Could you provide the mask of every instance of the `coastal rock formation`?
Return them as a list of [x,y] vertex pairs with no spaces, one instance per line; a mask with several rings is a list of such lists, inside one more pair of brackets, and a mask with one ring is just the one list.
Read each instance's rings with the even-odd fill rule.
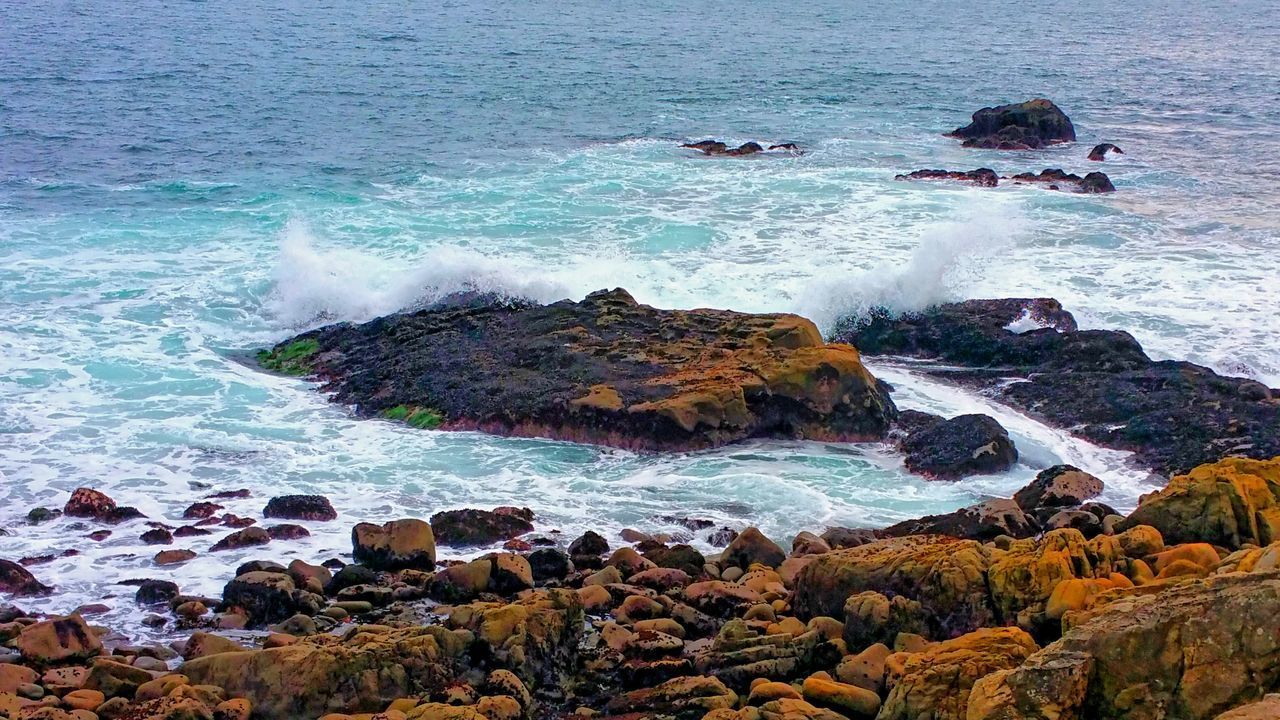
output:
[[935,720],[965,720],[970,701],[970,693],[975,683],[994,672],[1014,669],[1040,648],[1027,633],[1017,628],[985,628],[939,643],[907,658],[876,720],[914,720],[925,717]]
[[133,507],[126,507],[118,506],[112,498],[99,491],[88,488],[79,488],[74,491],[63,509],[63,514],[69,517],[85,518],[97,520],[101,522],[113,524],[144,517],[140,511]]
[[25,568],[19,564],[8,560],[0,559],[0,593],[5,593],[17,598],[26,597],[45,596],[51,594],[54,589],[40,582]]
[[1045,184],[1050,190],[1069,190],[1081,193],[1104,193],[1115,192],[1115,188],[1110,179],[1105,173],[1097,172],[1091,172],[1082,177],[1073,173],[1067,173],[1061,169],[1045,169],[1038,174],[1028,172],[1015,175],[1009,178],[1016,182]]
[[374,569],[394,570],[408,568],[429,570],[434,566],[436,554],[434,535],[431,526],[424,521],[413,519],[403,519],[388,522],[380,526],[369,523],[359,523],[352,529],[353,556],[356,561]]
[[976,474],[990,474],[1004,471],[1016,464],[1018,453],[1007,432],[994,418],[980,414],[969,414],[918,425],[901,443],[907,469],[928,477],[943,480],[953,480]]
[[971,123],[947,134],[951,137],[962,139],[964,147],[988,148],[1004,150],[1028,150],[1042,148],[1050,144],[1075,141],[1076,137],[1074,127],[1066,114],[1048,99],[1034,99],[1026,102],[980,109],[973,114]]
[[895,180],[946,180],[969,183],[984,187],[996,187],[999,183],[999,175],[993,170],[986,168],[981,168],[969,171],[953,171],[937,169],[927,169],[917,170],[910,173],[895,176]]
[[1120,529],[1143,525],[1156,527],[1168,543],[1203,542],[1235,550],[1246,544],[1265,546],[1280,539],[1280,457],[1265,461],[1231,457],[1214,464],[1196,467],[1187,474],[1173,477],[1165,488],[1142,499],[1138,508],[1120,524]]
[[[709,139],[690,143],[684,143],[679,147],[698,150],[707,155],[738,156],[754,155],[766,151],[765,147],[756,141],[749,141],[732,148],[722,141]],[[804,151],[795,143],[787,142],[768,146],[768,151],[781,151],[791,155],[803,155]]]
[[814,323],[793,315],[756,315],[714,310],[662,310],[639,304],[623,290],[594,292],[581,302],[563,301],[543,306],[490,305],[479,308],[429,310],[393,315],[360,325],[338,324],[310,332],[276,347],[269,355],[289,354],[294,347],[310,348],[305,356],[292,356],[323,381],[336,402],[354,405],[362,415],[399,418],[416,425],[566,439],[639,449],[676,450],[716,446],[753,436],[867,441],[883,437],[897,412],[885,389],[863,366],[857,350],[848,345],[824,343]]
[[499,507],[492,511],[469,509],[442,511],[431,516],[430,522],[436,543],[447,546],[481,546],[511,539],[532,531],[533,512],[529,508]]
[[974,369],[966,374],[947,368],[918,366],[914,369],[985,390],[1005,403],[1103,446],[1133,451],[1138,461],[1165,475],[1176,474],[1232,454],[1262,459],[1280,455],[1280,406],[1272,390],[1253,380],[1220,376],[1210,369],[1187,362],[1151,360],[1132,336],[1122,331],[1078,330],[1074,318],[1052,299],[1003,299],[944,304],[919,313],[896,316],[881,312],[842,324],[834,338],[855,345],[868,355],[897,355],[930,359]]
[[290,495],[270,498],[263,512],[263,516],[267,518],[273,518],[316,521],[326,521],[336,519],[337,515],[330,502],[327,498],[317,495]]
[[1093,161],[1105,161],[1107,153],[1124,154],[1124,151],[1116,145],[1109,143],[1102,143],[1095,146],[1090,152],[1088,156],[1088,160]]
[[883,535],[897,537],[924,534],[937,534],[981,541],[989,541],[1001,536],[1016,538],[1028,537],[1038,532],[1038,526],[1034,519],[1027,516],[1014,500],[1007,499],[995,499],[973,505],[951,513],[930,516],[901,522],[879,531]]
[[1018,668],[986,676],[974,687],[968,709],[968,720],[1048,720],[1052,718],[1110,718],[1207,720],[1231,708],[1257,699],[1280,682],[1280,633],[1273,619],[1280,613],[1280,575],[1276,573],[1237,573],[1172,585],[1157,594],[1134,592],[1071,615],[1071,628],[1061,639],[1032,656]]

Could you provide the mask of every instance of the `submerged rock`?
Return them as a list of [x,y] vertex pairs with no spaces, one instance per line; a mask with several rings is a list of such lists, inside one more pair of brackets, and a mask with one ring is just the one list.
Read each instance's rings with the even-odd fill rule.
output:
[[1015,175],[1010,178],[1016,182],[1025,182],[1046,184],[1051,190],[1069,190],[1082,193],[1108,193],[1116,190],[1106,173],[1096,172],[1091,172],[1082,177],[1073,173],[1067,173],[1060,169],[1045,169],[1038,174],[1028,172]]
[[1051,101],[1046,99],[1034,99],[1025,102],[980,109],[972,115],[972,122],[949,133],[950,137],[962,139],[965,147],[987,148],[1005,150],[1022,150],[1039,149],[1051,144],[1076,141],[1075,129],[1066,114]]
[[100,491],[82,487],[75,490],[63,509],[63,513],[68,517],[89,518],[103,522],[113,524],[144,517],[140,511],[133,507],[126,507],[118,506],[114,500]]
[[974,372],[958,373],[952,368],[916,367],[917,371],[933,374],[987,391],[1003,402],[1103,446],[1134,451],[1137,460],[1163,474],[1181,473],[1231,454],[1266,459],[1280,454],[1280,407],[1271,390],[1256,381],[1221,376],[1207,368],[1185,362],[1151,360],[1132,336],[1123,331],[1078,330],[1073,317],[1052,299],[973,300],[941,305],[923,312],[894,316],[882,312],[841,325],[835,339],[852,343],[871,355],[904,355],[974,368]]
[[987,168],[981,168],[970,171],[953,171],[937,169],[927,169],[917,170],[907,174],[896,175],[895,180],[947,180],[970,183],[985,187],[997,187],[999,183],[999,176],[995,171]]
[[638,449],[671,450],[711,447],[755,436],[855,441],[883,438],[896,411],[883,386],[866,370],[853,346],[825,343],[812,322],[793,315],[756,315],[714,310],[662,310],[639,304],[623,290],[594,292],[581,302],[564,301],[537,307],[492,306],[478,309],[415,312],[389,316],[360,325],[340,324],[310,332],[279,347],[306,342],[316,350],[305,357],[307,372],[324,379],[334,401],[356,405],[363,414],[399,417],[413,424],[526,436],[543,436]]
[[1093,161],[1105,161],[1107,153],[1124,154],[1124,151],[1116,145],[1109,143],[1102,143],[1095,146],[1090,152],[1088,156],[1088,160]]

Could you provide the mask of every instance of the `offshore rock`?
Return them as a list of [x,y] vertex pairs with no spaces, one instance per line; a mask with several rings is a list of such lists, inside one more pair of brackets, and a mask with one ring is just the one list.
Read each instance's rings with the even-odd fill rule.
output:
[[895,176],[895,180],[945,180],[970,183],[984,187],[997,187],[999,182],[999,176],[994,170],[987,168],[981,168],[969,171],[953,171],[937,169],[927,169],[917,170],[910,173]]
[[1109,143],[1102,143],[1095,146],[1090,152],[1088,156],[1088,160],[1093,161],[1105,161],[1107,153],[1124,154],[1124,151],[1116,145]]
[[931,478],[946,480],[958,479],[975,474],[990,474],[1004,471],[1016,464],[1018,453],[1007,432],[994,418],[980,414],[967,414],[930,424],[909,434],[901,444],[907,469]]
[[454,546],[481,546],[511,539],[532,531],[533,512],[529,508],[499,507],[492,511],[469,509],[442,511],[431,516],[430,521],[435,540],[439,545]]
[[852,343],[869,355],[897,355],[932,359],[973,369],[958,373],[954,367],[915,367],[920,371],[976,387],[1021,410],[1102,446],[1133,451],[1137,461],[1169,476],[1232,454],[1261,459],[1280,455],[1280,405],[1271,389],[1253,380],[1220,376],[1208,368],[1185,362],[1151,360],[1132,336],[1122,331],[1078,330],[1074,319],[1056,300],[1042,299],[976,300],[940,305],[923,312],[896,316],[881,312],[842,324],[835,339]]
[[1167,543],[1205,542],[1235,550],[1246,544],[1265,546],[1280,539],[1280,457],[1265,461],[1234,457],[1194,468],[1189,474],[1173,477],[1162,491],[1142,497],[1138,508],[1118,525],[1121,530],[1141,525],[1155,526]]
[[880,531],[882,535],[896,537],[925,534],[937,534],[986,542],[1003,535],[1015,538],[1029,537],[1038,531],[1036,522],[1027,516],[1014,500],[1004,499],[993,499],[948,514],[934,515],[901,522]]
[[140,511],[133,507],[118,506],[114,500],[100,491],[81,487],[74,491],[63,509],[63,513],[68,517],[89,518],[111,524],[144,517]]
[[1046,169],[1038,174],[1028,172],[1015,175],[1010,178],[1016,182],[1025,183],[1037,183],[1046,184],[1050,190],[1068,190],[1081,193],[1104,193],[1115,192],[1115,188],[1110,179],[1105,173],[1097,172],[1091,172],[1082,177],[1073,173],[1067,173],[1060,169]]
[[53,588],[40,582],[25,568],[20,564],[7,560],[0,559],[0,592],[12,595],[14,597],[26,597],[47,596],[53,592]]
[[1207,720],[1231,708],[1259,699],[1280,681],[1280,631],[1273,619],[1280,614],[1280,574],[1274,573],[1233,573],[1171,586],[1157,594],[1130,591],[1090,609],[1068,615],[1072,628],[1059,640],[1029,658],[1019,668],[990,675],[976,683],[970,697],[967,720],[1045,720],[1063,718],[1154,720],[1172,719]]
[[1046,99],[1034,99],[1025,102],[980,109],[972,115],[972,122],[951,132],[948,136],[964,140],[964,147],[985,148],[1007,150],[1023,150],[1038,149],[1056,143],[1076,141],[1075,129],[1066,114],[1051,101]]
[[624,290],[594,292],[581,302],[563,301],[543,306],[491,305],[479,308],[428,310],[387,316],[361,325],[339,324],[306,333],[275,348],[277,357],[299,348],[309,351],[290,361],[304,364],[303,371],[323,379],[335,402],[355,405],[362,415],[402,418],[413,424],[523,436],[541,436],[647,450],[678,450],[716,446],[751,437],[808,438],[826,440],[871,440],[883,437],[897,412],[884,387],[864,368],[857,350],[846,344],[826,344],[812,322],[791,314],[755,315],[715,310],[662,310],[639,304]]

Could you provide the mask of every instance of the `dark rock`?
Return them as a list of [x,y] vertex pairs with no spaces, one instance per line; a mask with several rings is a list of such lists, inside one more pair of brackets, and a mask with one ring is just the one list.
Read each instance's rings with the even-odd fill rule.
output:
[[820,536],[832,549],[843,549],[856,547],[873,542],[881,538],[875,530],[860,528],[849,528],[833,527],[825,530]]
[[929,516],[896,524],[881,531],[882,535],[892,537],[925,534],[937,534],[986,542],[1002,535],[1018,538],[1030,537],[1038,531],[1036,525],[1012,499],[994,499],[947,514]]
[[173,534],[168,530],[163,528],[155,528],[142,534],[140,538],[142,542],[149,545],[158,544],[171,544],[174,538]]
[[253,518],[241,517],[227,512],[220,520],[220,524],[226,527],[237,528],[246,528],[255,524],[256,522]]
[[401,418],[414,425],[549,437],[648,450],[682,450],[717,446],[752,436],[852,441],[882,439],[897,411],[882,387],[861,363],[857,351],[846,345],[825,344],[813,323],[793,315],[753,315],[717,310],[674,311],[640,305],[623,290],[594,292],[581,302],[560,301],[547,306],[405,313],[359,325],[339,324],[304,334],[279,347],[308,343],[317,349],[307,357],[307,372],[323,377],[334,401],[355,406],[364,414]]
[[569,552],[570,556],[589,555],[602,556],[610,551],[610,546],[606,539],[594,531],[588,530],[581,536],[573,541],[569,547]]
[[907,174],[902,174],[895,176],[895,180],[946,180],[970,183],[984,187],[998,187],[999,177],[995,171],[987,168],[980,168],[972,171],[953,171],[937,169],[929,169],[917,170]]
[[185,509],[183,513],[183,518],[188,519],[202,519],[212,517],[225,508],[221,505],[210,502],[197,502]]
[[1012,176],[1012,180],[1022,183],[1035,183],[1046,184],[1052,190],[1068,190],[1081,193],[1105,193],[1114,192],[1115,188],[1106,174],[1099,172],[1092,172],[1083,177],[1072,173],[1067,173],[1060,169],[1045,169],[1039,174],[1029,173],[1022,173]]
[[738,156],[749,155],[759,153],[765,150],[760,144],[753,141],[749,141],[737,147],[727,150],[723,154],[731,156]]
[[687,544],[679,544],[669,547],[658,542],[654,546],[641,549],[641,555],[662,568],[671,568],[681,570],[693,578],[701,575],[707,562],[704,556],[698,550]]
[[1083,510],[1068,509],[1059,511],[1048,518],[1043,526],[1046,531],[1064,528],[1073,528],[1080,531],[1087,538],[1092,538],[1102,532],[1101,519],[1093,513]]
[[755,527],[749,527],[741,533],[732,541],[723,554],[723,566],[738,566],[744,569],[749,568],[752,563],[760,563],[768,567],[777,568],[786,558],[786,552],[777,544],[771,540]]
[[113,524],[144,517],[142,513],[135,508],[117,506],[114,500],[103,493],[87,488],[78,488],[73,493],[63,510],[64,514],[70,517],[87,518]]
[[907,469],[935,479],[957,479],[976,474],[987,474],[1005,471],[1017,461],[1018,454],[1006,431],[994,418],[979,414],[968,414],[933,424],[908,436],[902,443]]
[[1095,161],[1104,161],[1108,152],[1119,154],[1124,154],[1124,151],[1116,145],[1109,143],[1103,143],[1095,146],[1090,152],[1088,156],[1088,160]]
[[0,591],[15,597],[29,597],[46,596],[52,593],[53,588],[42,584],[28,571],[20,565],[11,561],[0,559]]
[[221,491],[207,496],[208,499],[242,499],[251,497],[251,492],[247,489],[237,489],[239,490],[225,491]]
[[337,519],[337,514],[327,498],[317,495],[289,495],[271,498],[263,512],[264,517],[269,518],[287,519],[311,521],[327,521]]
[[100,530],[91,533],[86,537],[96,542],[101,542],[112,536],[112,531],[108,530]]
[[699,150],[707,154],[721,154],[727,151],[728,147],[724,142],[715,140],[704,140],[696,142],[683,144],[680,147]]
[[657,518],[659,521],[683,527],[691,531],[698,531],[714,527],[714,522],[706,519],[677,516],[664,515]]
[[378,574],[369,568],[356,564],[352,564],[337,568],[332,577],[325,585],[325,593],[329,595],[337,595],[341,590],[358,585],[372,585],[378,583]]
[[717,530],[709,534],[706,539],[708,543],[714,547],[725,547],[732,543],[738,536],[738,532],[732,528],[726,527],[722,527]]
[[41,507],[37,507],[30,510],[27,515],[27,521],[31,524],[36,525],[53,520],[64,514],[59,510]]
[[135,602],[142,605],[158,605],[167,604],[180,594],[179,587],[171,581],[159,580],[145,580],[138,588],[135,594]]
[[802,155],[806,152],[795,143],[789,142],[783,143],[770,145],[768,149],[769,151],[782,150],[794,155]]
[[223,588],[223,611],[238,607],[248,616],[250,625],[254,626],[280,622],[294,615],[299,609],[299,605],[294,596],[296,588],[291,578],[287,574],[264,572],[251,572],[236,577]]
[[352,529],[353,556],[356,561],[372,569],[383,570],[414,569],[429,570],[434,567],[436,555],[434,536],[431,526],[426,522],[415,519],[402,519],[388,522],[380,526],[369,523],[359,523]]
[[947,135],[962,140],[965,147],[1017,150],[1038,149],[1055,143],[1076,141],[1076,134],[1071,121],[1055,104],[1046,99],[1034,99],[1027,102],[984,108],[974,113],[970,124],[956,129]]
[[266,544],[270,541],[270,537],[266,531],[259,527],[249,527],[229,534],[221,539],[210,548],[210,552],[214,552],[238,549]]
[[184,526],[178,528],[174,531],[173,535],[180,538],[202,536],[206,536],[212,533],[208,530],[194,526]]
[[511,539],[532,531],[533,512],[529,508],[499,507],[492,511],[469,509],[442,511],[431,516],[430,522],[437,544],[459,547],[487,545]]
[[1107,175],[1100,172],[1089,172],[1082,180],[1079,185],[1080,191],[1086,193],[1106,193],[1115,192],[1116,189]]
[[310,532],[306,528],[299,525],[286,523],[267,527],[266,531],[269,537],[273,540],[291,540],[310,536]]
[[1015,493],[1013,500],[1025,511],[1030,512],[1042,507],[1075,507],[1101,494],[1104,488],[1101,480],[1071,465],[1057,465],[1040,472],[1032,483]]
[[1232,454],[1264,459],[1280,455],[1280,403],[1274,402],[1272,391],[1256,381],[1221,376],[1207,368],[1185,362],[1151,360],[1128,332],[1077,329],[1073,317],[1052,299],[975,300],[938,306],[925,312],[896,316],[880,313],[846,323],[836,332],[836,340],[852,343],[868,355],[897,355],[931,359],[975,369],[967,373],[922,367],[918,370],[992,394],[996,399],[1104,447],[1133,451],[1136,461],[1169,476]]
[[555,581],[563,580],[573,569],[568,555],[556,548],[541,548],[531,553],[528,558],[534,580],[538,582]]

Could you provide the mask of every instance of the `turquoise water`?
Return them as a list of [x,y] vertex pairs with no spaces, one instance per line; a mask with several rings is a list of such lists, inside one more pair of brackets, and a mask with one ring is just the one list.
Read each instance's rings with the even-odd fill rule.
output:
[[[266,497],[291,490],[326,493],[343,517],[308,540],[247,554],[316,560],[346,551],[349,523],[464,506],[532,505],[542,530],[670,530],[662,515],[693,515],[736,527],[755,524],[780,537],[827,524],[878,525],[1016,490],[1041,467],[1066,459],[1106,479],[1109,502],[1130,506],[1149,480],[1117,454],[1099,450],[985,401],[884,364],[874,369],[899,387],[898,404],[952,413],[982,408],[1012,430],[1024,460],[1011,474],[944,485],[911,477],[886,447],[762,442],[708,453],[655,457],[558,443],[427,432],[352,418],[301,381],[267,376],[235,361],[239,354],[325,321],[370,319],[469,286],[551,300],[618,285],[656,306],[802,312],[824,325],[874,303],[907,309],[950,298],[1036,294],[1058,296],[1086,326],[1127,328],[1157,356],[1185,358],[1280,385],[1280,324],[1274,320],[1280,214],[1279,14],[1272,3],[1126,4],[1082,3],[1050,13],[1015,3],[782,4],[449,2],[418,9],[398,4],[115,3],[0,3],[0,520],[4,558],[79,548],[82,555],[35,568],[39,577],[72,592],[45,602],[57,610],[120,592],[110,581],[140,574],[175,577],[190,591],[216,592],[237,555],[202,558],[180,569],[155,569],[133,525],[96,545],[68,520],[30,528],[20,519],[33,504],[62,505],[70,488],[90,484],[171,523],[207,489],[251,488],[256,498],[227,504],[238,515],[258,515]],[[1073,117],[1081,141],[1034,155],[967,150],[940,136],[982,105],[1049,95]],[[894,174],[924,167],[982,167],[1010,173],[1047,167],[1107,171],[1120,191],[1111,196],[1071,196],[1018,186],[994,190],[893,182]],[[702,158],[675,145],[706,137],[802,143],[805,157]],[[1083,156],[1103,140],[1127,151],[1099,168]],[[217,536],[189,544],[202,552]]]

